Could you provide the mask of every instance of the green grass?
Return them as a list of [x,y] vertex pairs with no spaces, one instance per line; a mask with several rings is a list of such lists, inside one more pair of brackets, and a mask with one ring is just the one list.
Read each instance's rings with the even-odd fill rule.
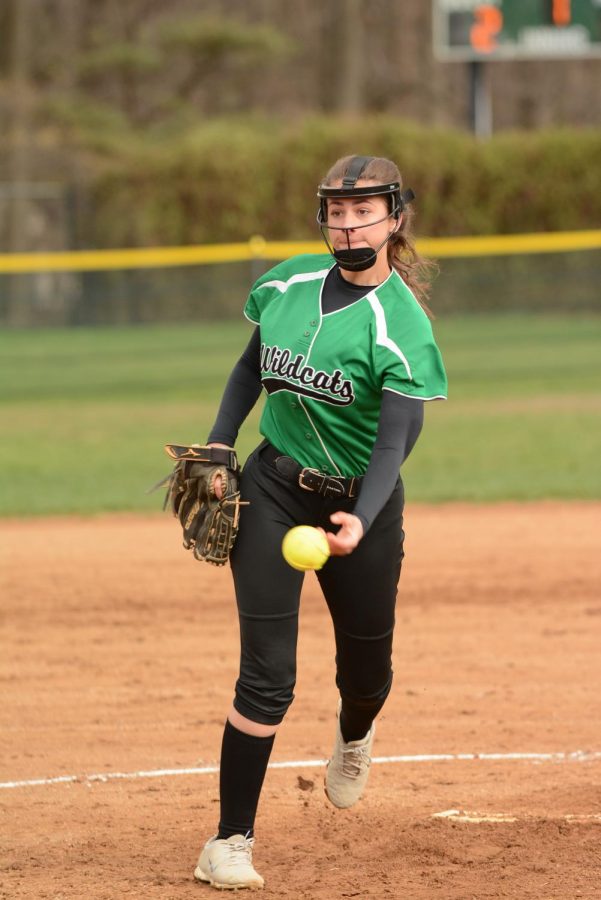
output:
[[[0,510],[3,515],[160,509],[163,493],[144,493],[171,468],[161,449],[165,442],[203,441],[214,418],[224,383],[249,335],[250,327],[243,323],[150,327],[6,331],[0,337]],[[451,317],[434,323],[449,375],[449,402],[428,404],[424,432],[403,471],[410,501],[490,500],[556,498],[600,499],[601,316],[498,316]],[[260,404],[243,427],[238,446],[242,459],[258,441]]]

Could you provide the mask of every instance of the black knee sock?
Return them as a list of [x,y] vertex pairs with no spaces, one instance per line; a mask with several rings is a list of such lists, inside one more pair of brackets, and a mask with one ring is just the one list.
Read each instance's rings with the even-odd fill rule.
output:
[[228,720],[224,730],[221,753],[220,778],[220,796],[221,808],[218,838],[223,839],[236,834],[252,836],[256,812],[265,775],[275,736],[259,737],[244,733],[235,728]]
[[343,738],[346,743],[362,739],[367,735],[376,716],[382,707],[384,702],[379,700],[372,704],[360,706],[351,705],[346,699],[343,699],[340,715],[340,727]]

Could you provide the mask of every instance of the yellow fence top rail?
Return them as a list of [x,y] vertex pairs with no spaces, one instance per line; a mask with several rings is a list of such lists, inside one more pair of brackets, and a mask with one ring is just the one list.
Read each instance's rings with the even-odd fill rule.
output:
[[[0,273],[25,273],[59,271],[86,271],[186,266],[245,261],[253,259],[280,260],[298,254],[327,252],[323,241],[291,241],[279,242],[267,241],[255,235],[246,242],[238,243],[175,247],[71,251],[65,252],[0,254]],[[601,249],[601,230],[467,237],[427,238],[417,241],[419,253],[436,258],[473,257],[501,255],[566,252],[580,250]]]

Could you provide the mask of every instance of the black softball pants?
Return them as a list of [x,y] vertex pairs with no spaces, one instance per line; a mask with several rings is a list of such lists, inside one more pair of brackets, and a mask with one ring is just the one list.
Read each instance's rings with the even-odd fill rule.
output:
[[[241,649],[240,672],[236,685],[234,706],[240,714],[257,723],[272,725],[281,723],[294,697],[299,606],[304,574],[291,568],[282,557],[281,542],[288,529],[299,524],[319,526],[332,532],[338,529],[328,519],[337,510],[352,512],[356,499],[325,498],[284,479],[271,465],[261,458],[262,443],[247,460],[241,478],[241,495],[250,505],[242,507],[239,532],[231,558],[240,625]],[[403,492],[400,478],[391,496],[352,555],[330,558],[317,574],[334,626],[336,653],[336,683],[345,704],[375,716],[387,698],[392,682],[392,646],[397,588],[402,563],[404,534],[402,528]]]

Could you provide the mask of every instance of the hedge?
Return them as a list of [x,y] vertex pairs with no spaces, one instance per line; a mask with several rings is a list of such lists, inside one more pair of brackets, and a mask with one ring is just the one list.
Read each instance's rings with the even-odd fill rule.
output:
[[405,182],[416,194],[416,230],[424,236],[514,233],[595,228],[601,226],[601,129],[504,132],[483,142],[464,132],[430,129],[386,116],[358,119],[309,118],[292,125],[276,120],[212,120],[183,135],[155,139],[133,138],[103,148],[103,159],[88,165],[88,218],[83,234],[85,244],[103,247],[168,245],[241,241],[256,233],[273,240],[315,238],[316,185],[336,158],[349,152],[388,156],[399,163]]

